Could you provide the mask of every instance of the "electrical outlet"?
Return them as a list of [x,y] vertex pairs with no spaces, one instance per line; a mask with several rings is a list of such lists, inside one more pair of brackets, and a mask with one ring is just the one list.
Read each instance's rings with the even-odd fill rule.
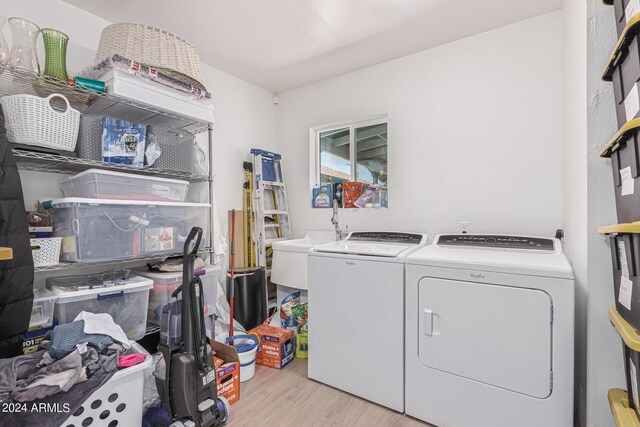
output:
[[459,223],[461,231],[462,234],[466,234],[470,232],[470,228],[471,224],[469,221],[460,221]]

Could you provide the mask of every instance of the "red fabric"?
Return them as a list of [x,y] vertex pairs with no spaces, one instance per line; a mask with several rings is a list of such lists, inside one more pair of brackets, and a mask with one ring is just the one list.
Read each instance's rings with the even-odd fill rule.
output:
[[137,353],[139,354],[134,354],[122,356],[118,357],[118,366],[121,368],[130,367],[141,363],[146,360],[146,356],[143,354]]

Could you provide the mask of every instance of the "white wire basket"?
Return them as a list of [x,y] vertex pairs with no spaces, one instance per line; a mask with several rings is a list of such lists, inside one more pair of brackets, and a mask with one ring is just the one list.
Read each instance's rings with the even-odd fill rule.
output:
[[40,267],[54,265],[60,263],[60,257],[62,238],[60,237],[55,237],[51,238],[46,238],[30,239],[31,246],[34,264],[34,267]]
[[188,76],[192,83],[205,88],[201,70],[201,64],[198,52],[189,42],[173,33],[149,25],[132,23],[116,23],[105,27],[102,32],[95,60],[100,61],[115,54],[123,56],[132,60],[144,63],[156,68],[161,68],[169,74]]
[[[7,137],[10,142],[43,147],[58,150],[71,151],[75,150],[78,134],[80,118],[80,113],[71,107],[66,97],[56,93],[44,98],[24,94],[7,96],[0,98],[0,102],[4,113]],[[51,100],[62,99],[66,108],[63,112],[51,107]]]

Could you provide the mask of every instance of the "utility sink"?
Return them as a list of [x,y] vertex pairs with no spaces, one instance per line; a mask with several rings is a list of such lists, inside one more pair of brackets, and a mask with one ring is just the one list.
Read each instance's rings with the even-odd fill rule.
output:
[[273,250],[273,258],[271,276],[271,281],[277,285],[306,290],[308,289],[307,282],[307,255],[310,249],[329,242],[335,240],[335,231],[308,231],[302,239],[297,239],[274,242],[272,246]]

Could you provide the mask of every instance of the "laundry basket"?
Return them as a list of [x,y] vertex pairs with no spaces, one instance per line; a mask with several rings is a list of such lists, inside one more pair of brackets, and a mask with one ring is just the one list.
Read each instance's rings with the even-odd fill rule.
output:
[[[57,93],[44,98],[24,94],[7,96],[0,98],[0,102],[4,113],[7,137],[10,142],[67,151],[75,151],[79,127],[80,113],[71,107],[66,97]],[[62,100],[66,108],[62,111],[52,108],[51,101]]]
[[52,238],[38,238],[30,239],[33,259],[34,263],[34,267],[40,267],[54,265],[60,263],[60,257],[62,237],[54,237]]
[[[127,426],[141,426],[143,414],[144,371],[152,366],[152,357],[148,354],[145,361],[137,365],[120,370],[99,388],[92,393],[85,401],[61,426],[85,426],[98,427]],[[142,352],[142,349],[133,352]]]

